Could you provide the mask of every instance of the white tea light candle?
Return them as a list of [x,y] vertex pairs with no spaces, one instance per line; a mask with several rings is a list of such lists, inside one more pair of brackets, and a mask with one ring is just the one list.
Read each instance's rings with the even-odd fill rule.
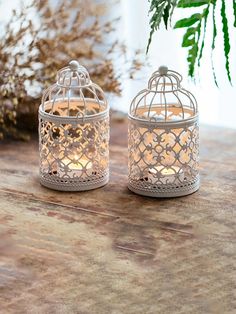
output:
[[92,170],[92,162],[87,159],[81,159],[77,156],[75,156],[73,160],[72,160],[68,158],[64,158],[60,164],[59,162],[59,170],[58,168],[59,173],[63,174],[64,168],[67,167],[67,172],[73,177],[79,176],[82,172],[86,172],[87,174],[92,173],[91,168]]
[[165,184],[170,183],[174,183],[176,177],[183,179],[184,174],[182,169],[181,168],[176,166],[172,166],[171,168],[160,166],[156,166],[158,167],[150,168],[149,171],[149,177],[150,179],[154,178],[154,179],[158,177],[159,176],[161,181]]
[[74,171],[80,170],[78,171],[85,169],[85,170],[93,168],[92,167],[92,162],[86,159],[79,159],[79,157],[75,157],[74,161],[68,158],[65,158],[62,163],[68,166],[70,170],[76,170]]

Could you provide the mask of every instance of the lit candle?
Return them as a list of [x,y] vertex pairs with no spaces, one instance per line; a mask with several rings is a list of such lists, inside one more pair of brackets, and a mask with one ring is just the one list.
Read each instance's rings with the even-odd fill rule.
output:
[[157,176],[160,172],[161,176],[160,180],[165,184],[170,183],[174,183],[177,177],[180,181],[183,181],[184,177],[184,175],[183,171],[180,167],[176,166],[166,167],[161,166],[157,166],[149,169],[149,176],[155,180],[157,180]]
[[68,165],[68,168],[71,170],[76,170],[91,169],[92,167],[92,162],[86,159],[79,159],[77,155],[73,160],[72,160],[68,158],[64,158],[62,161],[64,165]]
[[89,160],[85,158],[80,158],[76,155],[71,159],[66,157],[60,161],[59,173],[61,174],[65,174],[66,170],[65,172],[64,166],[68,166],[68,175],[72,177],[77,176],[81,174],[81,172],[85,170],[87,174],[91,174],[92,162]]

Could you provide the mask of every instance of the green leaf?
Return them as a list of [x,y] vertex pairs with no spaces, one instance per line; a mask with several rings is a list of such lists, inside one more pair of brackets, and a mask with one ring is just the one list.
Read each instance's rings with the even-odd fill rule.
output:
[[152,16],[149,22],[151,28],[147,46],[146,53],[149,51],[150,46],[154,32],[159,28],[162,21],[163,19],[166,28],[168,27],[168,23],[172,16],[175,8],[177,4],[177,0],[149,0],[150,4],[150,8],[149,13],[152,13]]
[[179,0],[177,7],[183,8],[196,7],[197,7],[211,3],[210,2],[210,0]]
[[216,20],[215,18],[216,2],[216,0],[213,4],[212,16],[213,26],[213,33],[211,49],[212,49],[211,54],[211,63],[212,69],[214,80],[215,83],[218,88],[218,84],[216,76],[215,69],[213,61],[213,51],[215,48],[215,42],[217,34]]
[[200,20],[201,20],[202,15],[197,13],[198,14],[193,14],[191,17],[182,19],[176,22],[175,26],[173,27],[175,28],[179,28],[188,27],[194,24]]
[[196,61],[198,56],[199,48],[199,41],[201,33],[201,20],[200,20],[197,25],[196,27],[192,27],[188,28],[183,38],[182,47],[189,47],[188,55],[187,59],[189,66],[189,76],[193,77],[194,75]]
[[184,34],[182,43],[182,47],[188,47],[193,45],[195,41],[195,36],[196,28],[190,27],[192,28],[188,28],[186,33]]
[[213,26],[213,32],[212,45],[211,47],[213,51],[215,48],[215,40],[217,35],[217,31],[216,22],[215,15],[216,3],[214,3],[213,6],[212,14]]
[[177,0],[172,0],[172,8],[170,13],[170,17],[169,18],[171,24],[171,20],[175,9],[177,5]]
[[234,27],[236,27],[236,0],[233,0],[233,7],[234,21]]
[[[212,57],[218,31],[218,27],[221,27],[216,22],[215,14],[216,10],[216,4],[221,4],[221,8],[220,12],[222,21],[223,29],[224,47],[225,65],[229,81],[231,82],[231,77],[229,60],[230,50],[230,42],[226,9],[226,0],[153,0],[149,0],[150,4],[150,11],[152,14],[150,21],[150,34],[147,49],[147,53],[150,46],[154,32],[158,29],[163,20],[164,23],[166,28],[167,28],[176,7],[181,8],[192,8],[203,7],[202,13],[196,13],[189,17],[176,22],[174,28],[185,28],[186,30],[182,42],[182,47],[188,47],[188,55],[187,59],[189,68],[189,75],[193,78],[196,64],[196,61],[199,67],[202,58],[205,45],[206,33],[208,29],[208,22],[210,10],[212,7],[212,21],[213,29],[211,47],[211,55],[212,69],[215,82],[217,86],[216,76]],[[234,19],[234,27],[236,27],[236,0],[232,0]],[[231,1],[227,1],[227,3]]]
[[228,78],[231,84],[231,78],[229,62],[230,45],[229,34],[228,26],[228,22],[226,14],[226,11],[225,0],[222,0],[221,13],[223,28],[224,46],[224,51],[226,63],[225,64],[226,69]]
[[163,18],[166,29],[168,29],[168,22],[170,14],[171,6],[171,1],[168,1],[168,2],[165,8],[164,7]]
[[209,13],[209,4],[206,9],[205,8],[203,12],[204,26],[204,30],[201,46],[198,59],[198,66],[200,66],[200,62],[202,57],[205,41],[206,29],[207,21]]
[[189,50],[189,54],[187,59],[189,63],[189,76],[192,77],[194,76],[195,63],[197,58],[198,52],[198,44],[195,42],[191,49]]
[[216,86],[219,87],[218,84],[215,71],[214,64],[213,65],[213,61],[212,59],[211,66],[212,64],[212,69],[214,81]]
[[150,12],[154,11],[149,23],[151,28],[151,32],[150,33],[147,47],[146,52],[146,54],[149,50],[152,39],[152,37],[154,33],[160,25],[163,14],[163,13],[165,6],[166,3],[162,1],[160,1],[152,0],[151,5]]

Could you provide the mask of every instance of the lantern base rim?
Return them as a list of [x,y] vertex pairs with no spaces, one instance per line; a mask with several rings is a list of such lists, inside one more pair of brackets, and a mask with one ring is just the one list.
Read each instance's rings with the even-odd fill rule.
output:
[[165,192],[164,190],[160,191],[154,191],[154,189],[150,189],[150,191],[147,189],[143,189],[135,187],[129,182],[128,185],[128,189],[133,192],[140,195],[145,196],[156,198],[169,198],[185,196],[195,193],[200,187],[200,179],[198,178],[194,183],[189,186],[181,188],[176,186],[174,189],[172,185],[172,188],[168,190],[168,185],[165,185]]
[[91,183],[85,182],[83,182],[79,181],[75,183],[74,181],[73,184],[69,183],[59,183],[51,182],[46,179],[42,177],[40,177],[40,184],[43,186],[53,190],[69,192],[78,192],[87,191],[99,188],[107,184],[109,180],[109,175],[107,175],[102,178],[94,182],[89,182]]

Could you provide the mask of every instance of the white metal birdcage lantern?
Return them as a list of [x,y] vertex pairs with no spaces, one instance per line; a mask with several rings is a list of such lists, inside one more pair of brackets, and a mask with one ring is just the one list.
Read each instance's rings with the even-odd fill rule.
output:
[[198,109],[195,97],[181,86],[182,76],[176,72],[169,70],[166,66],[161,66],[158,71],[154,72],[148,83],[148,88],[140,92],[134,99],[131,104],[129,114],[129,171],[128,186],[130,190],[138,194],[155,197],[173,197],[186,195],[195,192],[199,187],[199,172],[198,168],[199,148],[199,140]]
[[79,191],[88,190],[100,187],[104,185],[108,182],[109,172],[109,108],[102,89],[91,81],[88,71],[76,61],[71,61],[67,67],[61,69],[58,73],[57,82],[46,90],[42,98],[42,102],[39,108],[39,140],[40,162],[40,180],[41,184],[49,188],[64,191]]

